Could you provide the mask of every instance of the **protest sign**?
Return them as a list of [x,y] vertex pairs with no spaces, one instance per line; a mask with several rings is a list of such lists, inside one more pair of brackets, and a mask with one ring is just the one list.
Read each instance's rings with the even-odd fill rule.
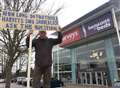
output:
[[29,29],[36,30],[57,30],[58,26],[58,20],[57,16],[47,15],[32,14],[24,13],[17,12],[4,10],[0,12],[0,25],[1,29],[3,28],[12,29],[27,30],[31,30]]

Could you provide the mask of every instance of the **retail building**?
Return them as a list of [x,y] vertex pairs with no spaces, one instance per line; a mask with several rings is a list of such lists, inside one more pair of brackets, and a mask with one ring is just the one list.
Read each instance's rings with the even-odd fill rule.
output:
[[92,11],[80,18],[69,24],[63,28],[63,42],[59,45],[63,48],[59,48],[59,49],[55,47],[53,51],[53,63],[54,61],[53,68],[54,76],[58,77],[58,72],[59,74],[59,78],[61,78],[65,81],[67,82],[71,82],[77,84],[77,83],[82,84],[88,84],[107,85],[111,85],[115,82],[113,81],[119,80],[120,76],[120,48],[117,34],[116,29],[120,30],[120,0],[110,0],[110,1]]

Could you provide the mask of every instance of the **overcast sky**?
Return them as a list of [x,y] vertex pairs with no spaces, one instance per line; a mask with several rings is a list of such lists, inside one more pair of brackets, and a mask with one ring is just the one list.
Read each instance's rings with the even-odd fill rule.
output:
[[49,4],[53,2],[51,1],[56,1],[57,4],[55,6],[57,7],[58,5],[58,7],[62,5],[64,5],[64,8],[61,13],[60,12],[58,16],[59,18],[59,23],[61,27],[62,27],[74,21],[82,16],[98,7],[103,4],[109,1],[110,0],[48,0],[49,2],[48,1]]
[[60,13],[58,14],[59,24],[62,28],[63,27],[69,24],[77,19],[81,17],[87,13],[93,10],[103,4],[109,1],[110,0],[46,0],[48,1],[44,4],[47,4],[42,7],[45,8],[49,10],[51,10],[52,7],[54,7],[54,9],[52,9],[54,13],[54,11],[55,9],[61,6],[65,6],[64,7]]

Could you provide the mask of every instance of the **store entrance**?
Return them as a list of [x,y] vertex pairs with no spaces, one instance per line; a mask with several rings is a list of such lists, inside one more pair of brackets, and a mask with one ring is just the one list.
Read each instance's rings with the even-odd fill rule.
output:
[[106,73],[104,72],[80,72],[79,77],[78,83],[81,84],[91,84],[104,85],[108,85],[107,80],[106,76],[105,78]]

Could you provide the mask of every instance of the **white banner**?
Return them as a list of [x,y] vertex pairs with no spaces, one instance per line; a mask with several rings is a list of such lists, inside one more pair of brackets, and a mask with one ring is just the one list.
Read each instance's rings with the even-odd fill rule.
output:
[[47,15],[33,14],[23,13],[11,11],[4,10],[0,12],[0,25],[1,29],[4,28],[12,29],[27,30],[33,29],[34,30],[57,30],[58,26],[58,20],[57,16]]

